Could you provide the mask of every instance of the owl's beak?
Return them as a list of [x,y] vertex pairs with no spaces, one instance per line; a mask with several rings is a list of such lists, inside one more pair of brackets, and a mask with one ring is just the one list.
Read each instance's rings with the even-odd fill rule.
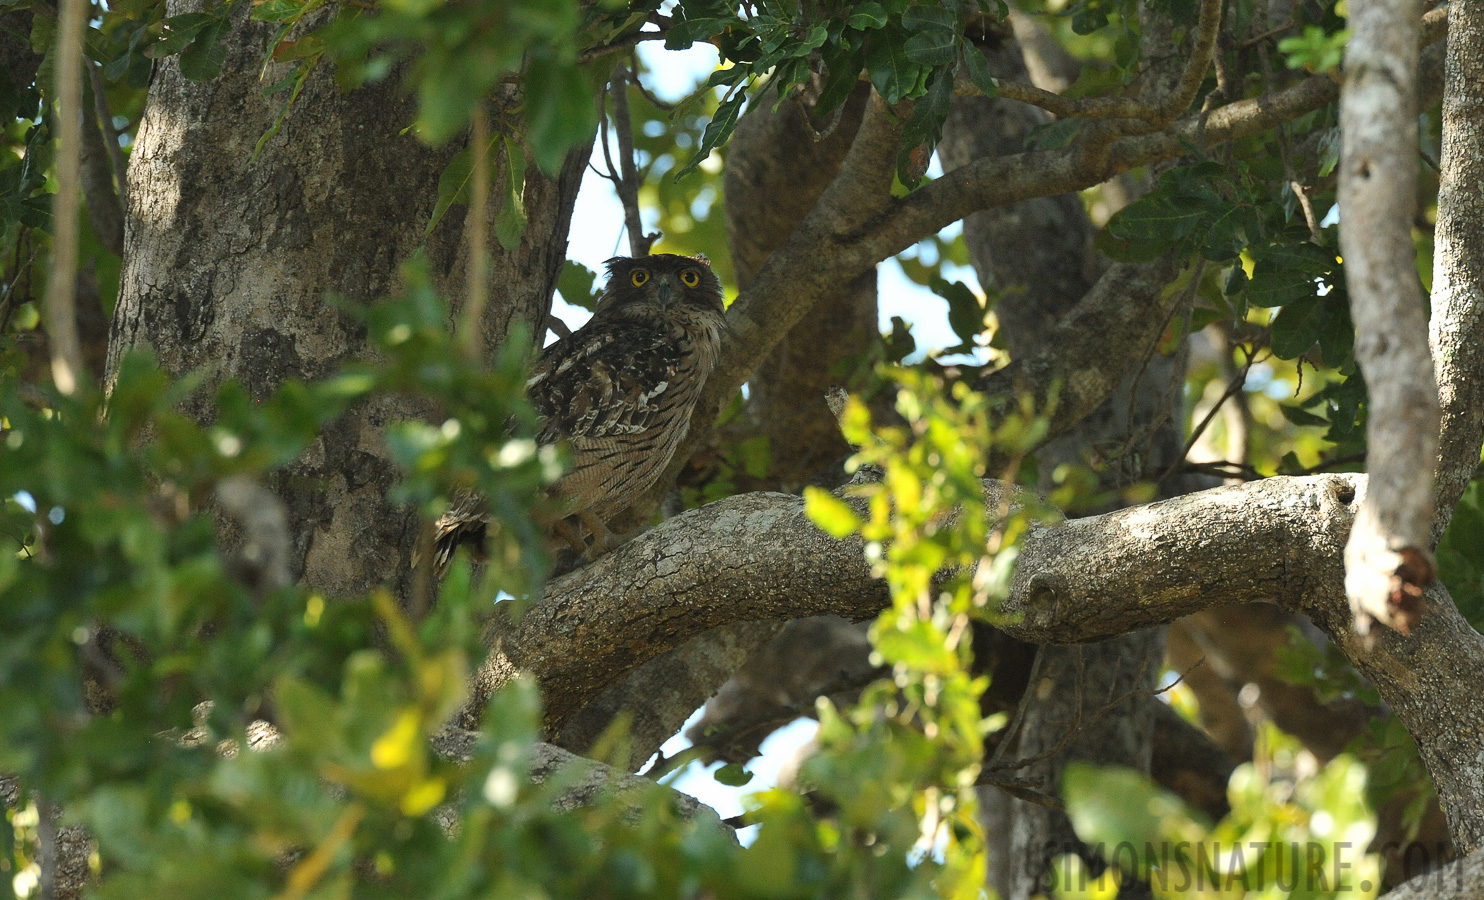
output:
[[656,288],[656,294],[659,301],[662,305],[666,306],[670,305],[673,295],[672,286],[667,279],[661,279]]

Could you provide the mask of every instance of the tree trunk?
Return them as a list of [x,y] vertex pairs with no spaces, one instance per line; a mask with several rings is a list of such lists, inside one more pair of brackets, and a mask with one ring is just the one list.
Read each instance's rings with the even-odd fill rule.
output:
[[[213,414],[210,387],[226,377],[240,380],[255,399],[269,395],[285,378],[314,379],[367,352],[365,329],[352,311],[397,290],[399,266],[420,249],[427,254],[439,285],[460,305],[466,249],[463,240],[465,207],[455,206],[430,234],[425,233],[437,199],[438,178],[458,147],[429,148],[404,131],[414,118],[415,104],[390,80],[341,93],[326,65],[314,72],[255,161],[254,146],[280,115],[284,95],[263,96],[263,86],[284,74],[276,63],[258,78],[271,27],[250,22],[243,6],[228,33],[222,76],[206,84],[185,79],[174,56],[158,62],[129,169],[129,208],[124,271],[110,340],[107,383],[111,387],[124,352],[148,346],[172,375],[203,370],[207,387],[185,402],[187,413],[208,421]],[[300,461],[276,478],[275,488],[287,504],[294,541],[293,574],[331,595],[356,595],[405,575],[419,525],[409,510],[389,511],[384,497],[398,476],[385,455],[381,437],[388,422],[431,413],[404,398],[377,397],[328,426]],[[585,155],[578,153],[554,183],[529,170],[524,194],[528,225],[520,245],[507,251],[492,245],[494,292],[483,319],[486,349],[499,344],[514,321],[543,322],[565,251],[566,233]],[[171,3],[172,15],[197,10],[199,5]],[[512,106],[520,99],[507,92],[496,102]]]

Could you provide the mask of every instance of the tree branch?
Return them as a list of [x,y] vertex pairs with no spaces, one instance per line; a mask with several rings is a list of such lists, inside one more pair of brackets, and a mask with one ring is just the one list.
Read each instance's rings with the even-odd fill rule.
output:
[[1472,900],[1484,894],[1484,851],[1476,851],[1470,855],[1453,861],[1432,872],[1409,881],[1384,895],[1380,900]]
[[[1464,621],[1440,586],[1429,592],[1430,611],[1410,638],[1382,631],[1368,649],[1352,631],[1343,585],[1342,549],[1366,482],[1361,474],[1276,478],[1204,492],[1032,530],[1022,549],[1002,628],[1016,638],[1041,643],[1078,643],[1129,633],[1217,605],[1268,600],[1311,617],[1370,679],[1412,734],[1439,790],[1455,843],[1465,853],[1484,843],[1484,759],[1478,745],[1484,726],[1484,639]],[[734,496],[669,520],[587,567],[552,582],[515,622],[501,617],[490,626],[491,656],[472,684],[473,697],[465,721],[472,721],[490,694],[523,669],[542,683],[550,732],[621,674],[700,632],[730,622],[833,613],[853,618],[873,617],[887,602],[885,585],[871,578],[859,540],[832,541],[806,519],[800,497],[756,493]]]
[[[123,255],[124,214],[120,195],[123,179],[119,180],[120,189],[115,187],[115,155],[110,153],[103,124],[107,111],[106,103],[100,92],[101,78],[84,83],[85,94],[91,95],[91,102],[80,103],[79,159],[80,181],[91,226],[102,244],[117,255]],[[89,59],[84,62],[89,76],[96,76],[95,63]]]
[[1484,438],[1484,232],[1479,227],[1480,185],[1484,185],[1484,10],[1478,3],[1455,3],[1449,27],[1442,113],[1442,148],[1434,250],[1430,335],[1441,409],[1441,436],[1436,488],[1437,505],[1432,540],[1439,539],[1476,468]]
[[1152,346],[1162,333],[1169,313],[1181,303],[1183,291],[1165,290],[1178,271],[1178,263],[1169,257],[1149,263],[1135,264],[1122,263],[1111,266],[1070,312],[1048,331],[1040,350],[1022,357],[980,379],[975,389],[994,396],[1014,396],[1027,391],[1034,399],[1037,410],[1046,410],[1050,420],[1048,438],[1062,434],[1102,404],[1126,376],[1137,368],[1144,348]]
[[[638,198],[639,180],[634,159],[634,148],[632,122],[628,101],[627,88],[630,78],[627,66],[621,64],[615,68],[610,81],[610,92],[613,104],[613,117],[618,143],[618,171],[614,172],[609,159],[610,174],[624,211],[625,228],[628,234],[631,256],[638,257],[647,256],[658,234],[644,234]],[[604,149],[607,157],[607,145],[605,140]]]
[[1427,312],[1416,270],[1411,228],[1416,202],[1418,137],[1415,123],[1419,0],[1355,0],[1351,15],[1352,37],[1345,53],[1345,80],[1341,98],[1342,161],[1338,195],[1342,224],[1340,240],[1355,332],[1355,354],[1370,390],[1367,437],[1370,490],[1346,547],[1346,586],[1357,630],[1365,635],[1376,620],[1407,635],[1421,614],[1421,592],[1436,575],[1430,552],[1433,511],[1433,469],[1439,434],[1438,394],[1427,339]]
[[46,299],[46,323],[51,354],[51,368],[55,385],[62,394],[71,395],[88,377],[83,364],[75,311],[78,240],[78,198],[80,177],[82,44],[86,4],[81,0],[61,0],[58,12],[55,70],[56,93],[52,100],[58,114],[57,191],[53,200],[54,226],[51,268]]

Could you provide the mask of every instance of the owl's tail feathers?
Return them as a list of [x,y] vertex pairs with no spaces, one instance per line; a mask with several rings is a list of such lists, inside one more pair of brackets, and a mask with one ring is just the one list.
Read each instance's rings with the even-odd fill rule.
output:
[[[482,560],[489,521],[484,499],[475,493],[462,493],[455,497],[449,508],[434,524],[432,561],[434,577],[441,580],[446,573],[456,550],[461,544],[467,544],[475,558]],[[419,564],[415,557],[413,565]]]

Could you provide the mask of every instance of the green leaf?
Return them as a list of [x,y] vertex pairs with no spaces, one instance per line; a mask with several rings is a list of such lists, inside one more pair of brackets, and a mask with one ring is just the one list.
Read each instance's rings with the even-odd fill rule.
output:
[[753,773],[747,771],[741,763],[731,763],[719,767],[713,774],[714,779],[721,784],[733,787],[743,787],[753,780]]
[[995,98],[998,92],[996,83],[987,59],[980,48],[972,44],[966,44],[963,51],[964,61],[971,81],[986,97]]
[[215,21],[215,17],[204,13],[192,13],[168,17],[161,23],[162,37],[150,47],[147,54],[152,58],[158,59],[174,55],[187,47],[204,28]]
[[502,248],[511,250],[518,246],[527,224],[527,217],[524,204],[525,156],[520,144],[510,137],[505,137],[504,144],[507,164],[506,179],[506,190],[496,221],[496,236]]
[[1318,339],[1323,361],[1328,366],[1339,368],[1348,363],[1353,357],[1354,328],[1349,309],[1348,296],[1342,288],[1337,288],[1325,297],[1324,308]]
[[597,275],[581,264],[568,259],[564,264],[559,277],[557,288],[564,300],[570,304],[591,311],[595,311],[600,292],[594,288]]
[[1325,427],[1330,424],[1326,419],[1308,412],[1300,407],[1288,404],[1281,404],[1280,409],[1285,419],[1296,425],[1306,427]]
[[911,33],[902,47],[909,59],[926,66],[941,66],[952,62],[956,54],[956,19],[950,11],[939,7],[911,6],[902,15],[902,25]]
[[226,57],[226,46],[223,40],[229,27],[229,22],[223,18],[202,29],[193,42],[181,53],[179,61],[181,73],[188,79],[202,82],[215,80],[219,76]]
[[681,50],[689,48],[697,41],[703,41],[723,32],[729,26],[737,24],[737,20],[733,18],[713,17],[695,17],[674,22],[666,33],[664,44],[665,48],[671,50]]
[[950,32],[922,32],[910,36],[904,45],[905,54],[911,60],[925,66],[941,66],[952,62],[955,54],[954,35]]
[[737,90],[722,101],[703,133],[700,148],[687,164],[675,176],[676,180],[696,169],[710,154],[713,149],[726,141],[735,127],[746,97],[745,91]]
[[1318,341],[1323,315],[1321,299],[1317,297],[1310,297],[1286,304],[1275,316],[1270,327],[1272,352],[1281,359],[1294,359],[1304,354]]
[[850,27],[861,30],[879,29],[887,25],[887,13],[880,3],[874,2],[866,2],[853,7],[847,22]]
[[1244,266],[1239,262],[1232,264],[1231,270],[1222,290],[1229,297],[1240,293],[1246,288],[1248,280]]
[[911,32],[954,32],[957,24],[955,15],[949,10],[938,6],[914,5],[903,11],[901,22],[904,28]]
[[851,507],[824,489],[814,486],[808,486],[804,493],[806,515],[822,530],[833,537],[840,539],[858,531],[864,523]]
[[290,675],[279,679],[274,692],[275,704],[285,738],[296,746],[323,748],[340,744],[340,734],[335,725],[337,718],[337,704],[333,698],[305,680]]
[[[1070,763],[1064,773],[1062,787],[1068,815],[1079,838],[1093,845],[1143,847],[1147,843],[1198,841],[1207,833],[1201,817],[1188,808],[1178,797],[1157,787],[1146,775],[1127,768],[1097,767],[1084,763]],[[1145,875],[1143,871],[1129,874]]]
[[530,142],[535,154],[535,162],[542,171],[550,175],[559,169],[569,150],[587,141],[596,127],[596,108],[592,90],[576,65],[546,57],[537,57],[531,60],[526,73],[526,118],[530,128]]
[[1075,7],[1070,11],[1072,15],[1072,28],[1075,34],[1087,35],[1106,27],[1109,23],[1107,12],[1097,3],[1090,3],[1084,2]]
[[468,186],[471,180],[473,154],[471,148],[466,147],[452,157],[440,175],[437,191],[437,199],[434,210],[425,229],[425,235],[430,234],[455,202],[468,203]]
[[1308,242],[1286,243],[1253,248],[1254,270],[1247,287],[1247,297],[1250,305],[1261,307],[1277,307],[1300,299],[1316,297],[1318,289],[1317,278],[1335,272],[1336,262],[1333,252]]
[[908,96],[916,87],[921,68],[907,55],[905,48],[905,35],[895,29],[888,28],[871,34],[865,51],[865,62],[867,73],[876,89],[888,103],[896,103]]

